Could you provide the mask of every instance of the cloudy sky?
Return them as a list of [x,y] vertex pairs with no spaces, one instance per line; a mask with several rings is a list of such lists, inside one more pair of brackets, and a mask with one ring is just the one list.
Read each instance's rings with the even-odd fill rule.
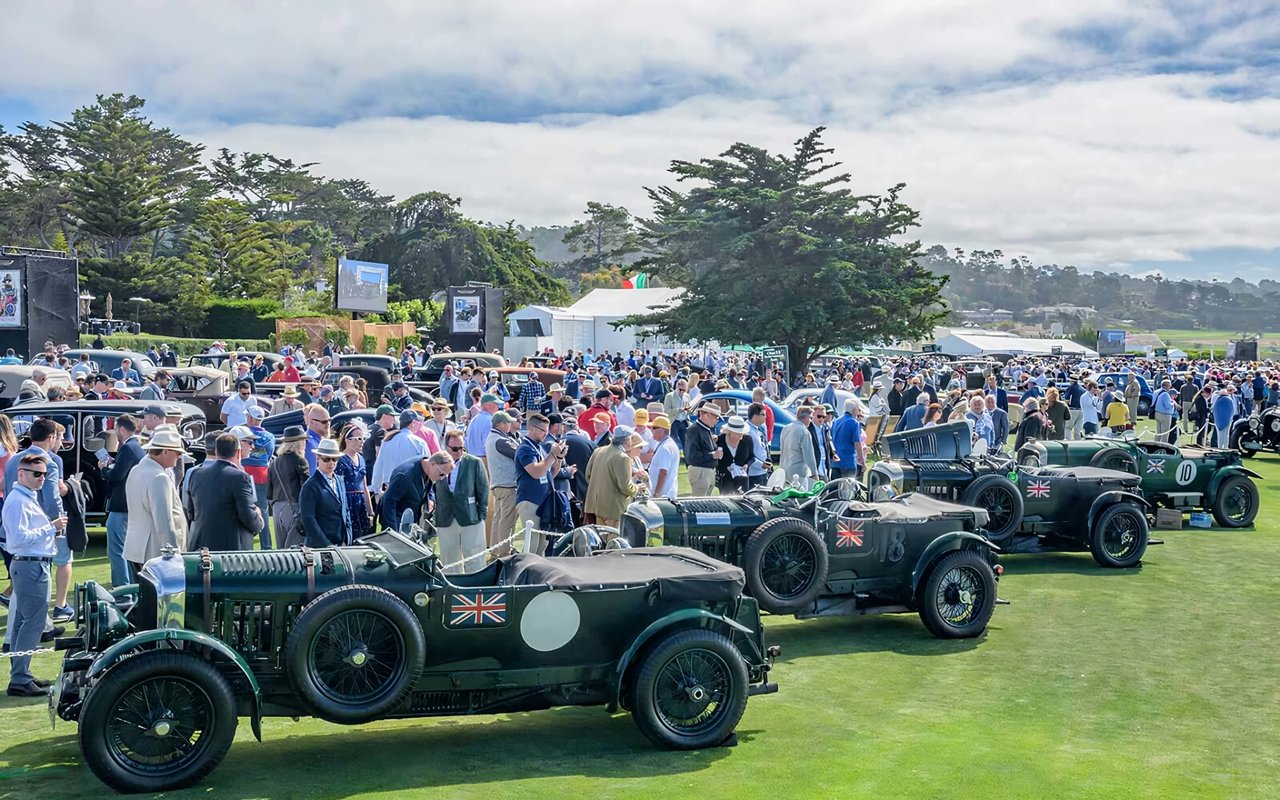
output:
[[669,160],[712,156],[737,140],[781,150],[819,124],[863,193],[906,182],[906,200],[922,212],[924,242],[1028,255],[1037,261],[1181,276],[1280,278],[1280,8],[1276,2],[1068,0],[867,0],[857,3],[780,0],[448,2],[393,0],[278,2],[178,2],[45,0],[9,6],[0,83],[0,125],[62,118],[97,94],[120,91],[145,97],[151,117],[212,148],[265,151],[319,164],[322,175],[360,177],[397,196],[438,189],[460,196],[471,217],[532,225],[570,222],[591,199],[648,212],[642,187],[662,184]]

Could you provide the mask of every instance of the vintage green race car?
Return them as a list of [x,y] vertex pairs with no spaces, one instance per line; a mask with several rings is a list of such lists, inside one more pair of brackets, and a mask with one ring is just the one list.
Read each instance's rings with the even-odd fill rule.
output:
[[744,572],[684,547],[614,550],[588,558],[549,558],[525,553],[502,557],[473,574],[443,575],[433,551],[416,537],[386,530],[349,547],[307,550],[172,554],[147,562],[132,590],[112,593],[91,582],[77,588],[78,635],[56,641],[67,654],[50,702],[53,715],[78,723],[83,760],[102,781],[121,792],[159,792],[195,784],[215,767],[230,748],[239,717],[247,717],[259,739],[262,716],[314,716],[346,725],[388,718],[511,713],[569,705],[599,705],[630,710],[640,730],[661,747],[699,749],[730,742],[750,696],[777,690],[767,679],[776,648],[766,648],[756,601],[742,595]]
[[1092,437],[1071,441],[1029,441],[1017,453],[1017,463],[1027,466],[1092,466],[1123,471],[1140,476],[1143,497],[1156,506],[1187,511],[1210,510],[1219,526],[1235,528],[1251,525],[1259,511],[1259,492],[1253,480],[1261,476],[1241,465],[1241,457],[1237,451],[1186,445],[1180,446],[1128,436],[1123,438]]

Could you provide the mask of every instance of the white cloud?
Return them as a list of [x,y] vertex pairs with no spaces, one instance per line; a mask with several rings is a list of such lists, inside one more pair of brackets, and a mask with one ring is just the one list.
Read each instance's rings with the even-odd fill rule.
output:
[[[1199,248],[1280,248],[1280,204],[1270,180],[1280,166],[1280,76],[1264,59],[1251,61],[1280,30],[1274,9],[1234,19],[1212,4],[1080,0],[1033,3],[999,0],[838,3],[723,0],[630,2],[339,2],[103,3],[81,2],[26,3],[5,12],[9,29],[56,32],[57,48],[38,35],[7,39],[0,95],[46,104],[55,119],[97,92],[124,91],[147,96],[152,116],[213,148],[264,151],[320,164],[325,175],[361,178],[400,196],[439,189],[463,197],[465,213],[482,219],[536,224],[570,221],[592,199],[648,211],[642,187],[666,183],[668,161],[714,155],[736,140],[780,150],[820,123],[862,192],[908,182],[907,201],[922,211],[924,241],[993,249],[1089,268],[1184,259]],[[1171,59],[1215,67],[1218,73],[1171,71]]]

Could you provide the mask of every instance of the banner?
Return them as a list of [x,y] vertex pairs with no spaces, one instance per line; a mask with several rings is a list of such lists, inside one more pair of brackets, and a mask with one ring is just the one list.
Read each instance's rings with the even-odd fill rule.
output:
[[1096,350],[1100,356],[1123,355],[1126,351],[1126,332],[1122,330],[1099,330]]
[[22,284],[22,271],[14,269],[0,270],[0,328],[19,328],[24,327],[23,311]]
[[482,329],[481,308],[482,297],[478,294],[469,295],[454,295],[452,299],[452,324],[450,329],[452,333],[480,333]]

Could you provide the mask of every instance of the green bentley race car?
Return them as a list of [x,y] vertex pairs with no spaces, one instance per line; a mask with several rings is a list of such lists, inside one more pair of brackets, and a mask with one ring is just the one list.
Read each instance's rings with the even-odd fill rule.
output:
[[50,702],[52,715],[77,723],[83,759],[98,778],[120,792],[162,792],[195,784],[213,769],[230,749],[239,717],[247,717],[259,739],[262,717],[314,716],[343,725],[389,718],[510,713],[570,705],[598,705],[629,710],[641,731],[659,746],[688,750],[730,743],[749,696],[777,691],[767,677],[777,648],[766,648],[756,600],[743,596],[743,571],[686,548],[651,548],[610,551],[588,558],[549,558],[531,554],[507,555],[470,574],[444,574],[432,549],[418,537],[387,530],[344,548],[173,554],[147,561],[136,585],[112,593],[89,581],[76,589],[78,632],[55,643],[66,655]]
[[1188,511],[1201,510],[1210,511],[1219,526],[1230,528],[1245,527],[1253,523],[1259,509],[1259,491],[1253,479],[1260,478],[1258,474],[1242,466],[1240,454],[1236,451],[1139,439],[1133,436],[1111,438],[1094,436],[1082,440],[1028,441],[1017,453],[1018,464],[1025,466],[1091,466],[1128,472],[1140,476],[1143,496],[1155,506]]

